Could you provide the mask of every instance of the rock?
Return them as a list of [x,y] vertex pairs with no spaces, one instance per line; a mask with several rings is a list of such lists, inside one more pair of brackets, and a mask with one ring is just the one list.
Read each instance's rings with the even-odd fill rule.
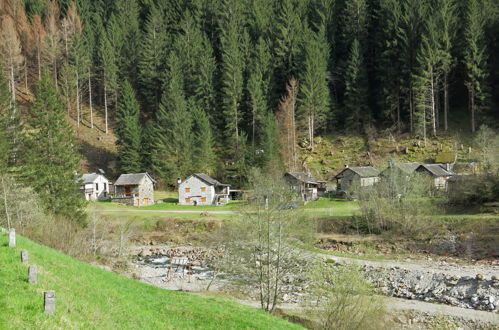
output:
[[484,278],[485,277],[481,274],[478,274],[474,277],[478,280],[483,280]]

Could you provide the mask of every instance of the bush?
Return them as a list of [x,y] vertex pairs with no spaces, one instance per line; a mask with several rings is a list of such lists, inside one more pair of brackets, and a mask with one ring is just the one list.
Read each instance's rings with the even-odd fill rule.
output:
[[384,323],[385,310],[381,298],[373,296],[373,291],[372,287],[363,276],[358,267],[351,265],[340,265],[320,262],[311,270],[310,277],[312,281],[311,290],[311,294],[306,307],[310,316],[318,320],[320,329],[381,329],[385,328]]

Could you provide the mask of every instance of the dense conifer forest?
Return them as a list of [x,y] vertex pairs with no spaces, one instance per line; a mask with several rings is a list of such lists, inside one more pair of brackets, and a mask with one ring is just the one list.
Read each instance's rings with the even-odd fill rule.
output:
[[[149,172],[163,183],[173,185],[178,177],[185,177],[193,171],[214,174],[233,182],[242,182],[250,168],[280,164],[289,169],[299,169],[295,158],[297,142],[313,150],[315,137],[338,133],[362,135],[374,130],[389,130],[394,133],[409,133],[421,140],[444,133],[457,121],[474,133],[482,123],[497,127],[499,95],[499,3],[494,0],[213,0],[1,0],[0,5],[0,49],[3,78],[0,94],[2,135],[8,137],[1,142],[3,167],[20,168],[30,163],[21,158],[51,156],[26,145],[45,131],[54,154],[74,149],[71,139],[52,140],[53,136],[71,134],[63,113],[79,126],[94,127],[94,117],[97,112],[105,118],[105,126],[94,128],[106,134],[112,126],[117,136],[119,169],[123,172]],[[59,164],[58,173],[70,173],[78,167],[72,156],[65,155],[68,159]],[[31,152],[19,158],[19,148],[29,148]],[[31,174],[55,170],[49,169],[32,169]]]

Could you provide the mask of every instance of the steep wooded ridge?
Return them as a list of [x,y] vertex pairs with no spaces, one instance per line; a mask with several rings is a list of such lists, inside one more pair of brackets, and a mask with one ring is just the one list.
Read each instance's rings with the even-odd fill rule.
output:
[[[148,0],[89,1],[5,0],[0,5],[0,51],[6,84],[2,113],[12,113],[16,101],[22,104],[33,99],[36,85],[46,69],[74,128],[84,155],[83,170],[108,169],[111,173],[147,171],[165,184],[174,184],[177,177],[184,177],[193,171],[213,174],[229,182],[244,184],[249,169],[278,163],[290,170],[310,168],[325,176],[344,162],[377,164],[389,154],[374,152],[376,141],[393,137],[388,148],[398,150],[390,156],[425,161],[444,149],[456,149],[454,135],[477,130],[482,123],[496,127],[499,80],[499,4],[493,0],[420,0],[257,0],[248,2],[235,0],[182,0],[170,1]],[[357,154],[315,160],[312,156],[330,144],[326,154],[344,153],[345,144],[363,141]],[[407,157],[407,149],[417,142],[421,152]],[[30,117],[29,111],[23,111],[23,117]],[[423,149],[434,144],[435,150]]]

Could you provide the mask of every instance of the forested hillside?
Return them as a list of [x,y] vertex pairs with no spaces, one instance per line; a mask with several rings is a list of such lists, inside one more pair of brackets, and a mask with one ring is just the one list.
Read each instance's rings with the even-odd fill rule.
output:
[[[251,0],[75,0],[1,0],[0,5],[0,55],[6,84],[1,91],[2,130],[11,137],[35,127],[44,117],[32,111],[35,87],[40,82],[52,85],[75,129],[90,129],[101,135],[116,133],[118,149],[118,170],[125,172],[149,172],[165,184],[174,184],[177,177],[185,177],[193,171],[214,174],[229,181],[243,183],[250,167],[281,163],[288,169],[299,170],[302,165],[297,160],[297,145],[313,151],[315,137],[336,134],[363,136],[375,131],[387,130],[393,134],[407,133],[424,143],[427,138],[440,135],[456,126],[474,132],[482,123],[497,127],[499,95],[499,4],[494,0]],[[18,164],[12,144],[9,154],[10,166]],[[43,81],[44,69],[48,78]]]

